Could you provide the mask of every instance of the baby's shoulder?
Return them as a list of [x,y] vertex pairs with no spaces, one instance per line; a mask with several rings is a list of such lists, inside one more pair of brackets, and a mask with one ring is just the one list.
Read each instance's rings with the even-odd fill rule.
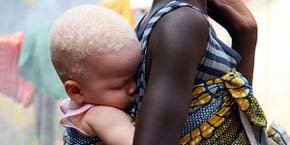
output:
[[[116,113],[117,111],[113,107],[101,106],[93,106],[85,112],[71,119],[75,119],[79,120],[76,122],[78,122],[77,126],[88,135],[91,136],[97,136],[97,133],[95,132],[95,128],[97,128],[101,130],[106,128],[106,126],[108,126],[112,124],[112,121],[109,121],[112,119],[109,119],[112,113]],[[80,119],[77,119],[78,117]]]
[[105,106],[97,105],[99,106],[95,106],[89,109],[86,113],[84,117],[85,119],[102,120],[112,118],[112,117],[127,115],[124,111],[114,107],[109,106]]
[[[119,123],[122,122],[130,122],[130,120],[128,116],[124,111],[117,108],[112,107],[108,106],[94,106],[86,112],[86,114],[83,119],[85,120],[88,125],[89,126],[93,129],[98,132],[98,130],[100,131],[105,130],[109,128],[111,128],[115,126]],[[116,122],[117,120],[118,122],[117,124]]]

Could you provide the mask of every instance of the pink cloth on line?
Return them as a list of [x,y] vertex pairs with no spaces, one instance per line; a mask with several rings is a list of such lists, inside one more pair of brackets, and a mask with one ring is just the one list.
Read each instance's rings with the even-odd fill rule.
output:
[[21,51],[23,40],[24,42],[24,33],[20,32],[22,33],[18,33],[11,35],[6,35],[0,36],[0,93],[4,95],[14,99],[15,101],[20,103],[24,105],[24,106],[28,106],[31,102],[34,91],[33,87],[26,82],[23,77],[19,76],[17,71],[18,65],[18,59]]
[[88,133],[87,133],[79,128],[72,122],[71,117],[73,117],[81,114],[86,112],[87,111],[91,108],[95,106],[91,104],[87,104],[81,105],[77,104],[73,101],[70,99],[65,99],[67,100],[63,100],[60,105],[60,108],[64,115],[62,116],[60,120],[60,124],[65,127],[68,127],[73,128],[77,130],[81,133],[87,136],[89,136]]

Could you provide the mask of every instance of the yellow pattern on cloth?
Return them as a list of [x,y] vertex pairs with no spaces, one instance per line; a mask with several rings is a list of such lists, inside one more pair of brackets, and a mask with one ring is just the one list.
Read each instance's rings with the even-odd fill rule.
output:
[[133,10],[130,7],[130,0],[104,0],[102,4],[104,6],[114,11],[122,16],[130,23],[132,27],[134,27],[136,22],[135,23],[135,18]]
[[[267,125],[267,121],[264,114],[262,109],[253,95],[253,92],[251,86],[249,86],[247,81],[240,73],[236,72],[231,72],[219,78],[212,80],[206,82],[195,86],[192,92],[192,102],[190,106],[190,112],[193,112],[204,105],[209,104],[212,100],[214,96],[206,88],[213,86],[222,86],[222,89],[219,89],[214,95],[222,95],[222,104],[216,113],[212,116],[208,120],[204,122],[197,128],[193,130],[189,133],[180,138],[180,145],[190,145],[201,144],[205,140],[209,140],[217,133],[220,128],[222,128],[223,124],[227,122],[229,117],[233,110],[233,107],[236,105],[244,112],[250,123],[256,126],[265,128]],[[241,134],[237,136],[233,142],[233,144],[239,144],[241,145],[248,144],[246,140],[245,134]]]

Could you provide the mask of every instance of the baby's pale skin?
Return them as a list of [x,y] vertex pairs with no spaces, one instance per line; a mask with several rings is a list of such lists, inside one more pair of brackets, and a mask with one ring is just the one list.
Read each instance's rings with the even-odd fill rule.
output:
[[122,49],[121,51],[103,55],[97,59],[93,56],[88,57],[84,63],[84,75],[82,79],[68,80],[64,83],[69,96],[75,102],[80,104],[87,103],[97,105],[84,113],[72,118],[74,124],[85,132],[90,136],[98,136],[105,145],[131,145],[133,141],[133,137],[135,129],[130,119],[124,110],[127,110],[131,108],[135,100],[135,93],[136,85],[134,77],[138,67],[141,53],[139,49],[134,50],[130,49]]

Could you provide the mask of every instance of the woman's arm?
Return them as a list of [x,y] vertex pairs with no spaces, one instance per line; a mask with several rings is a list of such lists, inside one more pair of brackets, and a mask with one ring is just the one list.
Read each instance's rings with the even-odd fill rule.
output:
[[229,33],[232,38],[232,47],[237,50],[240,54],[242,58],[241,62],[238,66],[238,71],[242,73],[249,81],[250,85],[252,83],[253,71],[254,66],[255,50],[257,39],[257,24],[253,16],[248,8],[244,4],[241,0],[208,0],[208,11],[210,16],[224,27]]
[[207,42],[208,34],[208,23],[204,16],[190,8],[181,8],[168,14],[161,19],[155,27],[150,39],[149,46],[148,55],[150,55],[150,63],[148,63],[149,71],[148,83],[143,102],[137,121],[136,131],[133,145],[177,145],[179,141],[181,131],[188,113],[191,100],[191,95],[196,69],[204,54]]
[[85,117],[85,119],[87,123],[89,128],[91,128],[94,133],[98,136],[105,145],[132,145],[133,140],[134,132],[135,129],[128,116],[124,111],[117,109],[113,107],[103,106],[96,106],[88,111]]

